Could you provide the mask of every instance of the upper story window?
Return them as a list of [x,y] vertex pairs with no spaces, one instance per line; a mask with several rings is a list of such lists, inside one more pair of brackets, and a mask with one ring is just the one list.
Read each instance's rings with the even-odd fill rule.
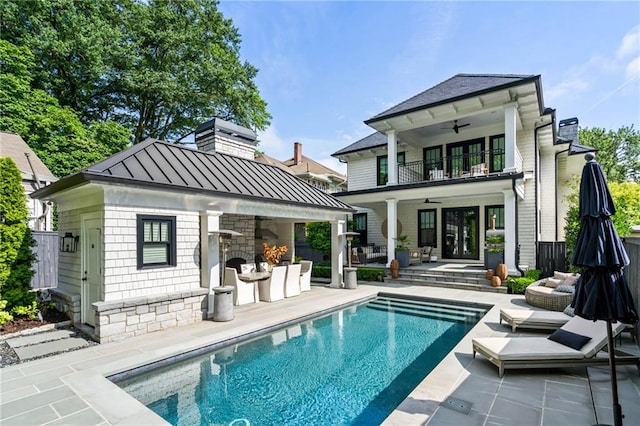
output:
[[137,265],[138,269],[162,266],[176,266],[176,220],[175,216],[165,216],[137,215]]
[[492,217],[494,214],[496,219],[495,222],[495,229],[504,229],[504,205],[491,205],[491,206],[485,206],[486,229],[492,229]]
[[362,246],[366,246],[368,244],[367,227],[367,213],[357,213],[353,215],[353,231],[360,234],[354,238],[358,240],[358,245]]
[[442,146],[436,146],[438,147],[424,148],[423,151],[423,163],[424,161],[423,179],[428,179],[429,171],[434,170],[443,170],[442,150]]
[[469,172],[472,166],[484,163],[483,149],[484,145],[484,138],[480,138],[478,139],[470,140],[447,145],[448,169],[451,177],[457,177]]
[[489,137],[489,145],[490,153],[489,166],[490,172],[499,172],[503,170],[505,166],[505,135],[497,135]]
[[[378,186],[382,185],[386,185],[388,178],[388,161],[387,155],[382,156],[377,156],[377,184]],[[405,165],[405,152],[398,152],[397,155],[397,164],[401,165]]]

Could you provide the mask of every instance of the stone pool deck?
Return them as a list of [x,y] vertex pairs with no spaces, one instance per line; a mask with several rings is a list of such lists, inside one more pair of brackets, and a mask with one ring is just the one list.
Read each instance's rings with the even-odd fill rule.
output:
[[[146,425],[167,424],[104,377],[192,350],[283,323],[373,295],[380,291],[489,304],[494,306],[483,319],[385,421],[386,425],[553,425],[613,423],[608,368],[597,367],[564,369],[508,371],[502,379],[498,377],[497,368],[479,356],[473,360],[471,353],[471,337],[512,335],[509,327],[499,324],[499,308],[528,307],[521,296],[431,287],[361,283],[356,290],[335,289],[317,286],[297,297],[274,303],[260,303],[236,307],[234,320],[227,322],[207,321],[178,329],[154,333],[117,343],[108,343],[0,369],[0,423],[4,425]],[[640,377],[634,366],[618,366],[618,385],[621,405],[629,425],[640,417]],[[626,336],[621,340],[626,350],[638,352],[637,346]],[[528,332],[519,335],[540,334]]]

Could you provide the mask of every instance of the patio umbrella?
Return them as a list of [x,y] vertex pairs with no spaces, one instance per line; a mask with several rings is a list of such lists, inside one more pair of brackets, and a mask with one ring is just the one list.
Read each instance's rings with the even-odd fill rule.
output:
[[611,323],[620,321],[627,324],[634,324],[638,322],[638,315],[623,271],[624,267],[629,265],[629,258],[610,217],[615,213],[615,207],[600,165],[594,161],[593,155],[588,154],[584,157],[587,161],[583,169],[580,187],[579,206],[580,228],[571,264],[582,268],[582,273],[576,284],[576,289],[572,305],[575,309],[575,314],[586,319],[607,321],[608,348],[611,376],[613,410],[615,426],[622,426],[622,410],[619,404]]

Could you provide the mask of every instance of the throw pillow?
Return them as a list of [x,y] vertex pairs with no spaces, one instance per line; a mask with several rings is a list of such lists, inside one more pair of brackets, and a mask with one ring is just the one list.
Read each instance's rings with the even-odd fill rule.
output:
[[574,285],[576,282],[578,278],[578,276],[574,275],[569,275],[563,280],[562,284],[565,285]]
[[554,275],[553,278],[563,280],[568,276],[572,274],[558,271],[554,271]]
[[574,293],[575,291],[575,286],[571,285],[560,285],[556,287],[554,291],[568,293]]
[[580,350],[591,338],[591,337],[581,335],[561,329],[558,329],[548,337],[548,339],[556,342],[576,350]]
[[575,315],[575,310],[572,306],[571,308],[571,304],[569,304],[563,311],[564,314],[569,316],[574,317]]
[[555,288],[562,284],[564,280],[552,278],[547,278],[545,284],[546,287]]

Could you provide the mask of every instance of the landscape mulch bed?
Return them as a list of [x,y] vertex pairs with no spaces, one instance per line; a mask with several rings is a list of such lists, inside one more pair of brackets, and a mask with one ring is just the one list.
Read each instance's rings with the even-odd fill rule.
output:
[[40,319],[17,318],[12,321],[5,323],[0,329],[0,336],[7,334],[10,334],[34,328],[40,327],[44,325],[60,323],[68,320],[65,314],[55,309],[51,309],[43,315],[43,321],[38,320]]

